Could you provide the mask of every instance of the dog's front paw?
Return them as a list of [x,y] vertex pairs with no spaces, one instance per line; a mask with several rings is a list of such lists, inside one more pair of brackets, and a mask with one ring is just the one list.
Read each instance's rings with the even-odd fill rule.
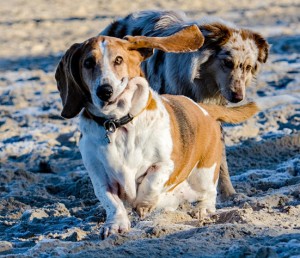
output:
[[153,205],[138,204],[137,206],[136,204],[136,210],[141,219],[144,219],[147,214],[154,210],[155,206]]
[[125,217],[121,217],[115,218],[112,220],[104,222],[106,223],[101,227],[100,231],[100,235],[102,239],[104,239],[111,235],[118,233],[124,233],[129,231],[131,226],[131,224],[127,216]]

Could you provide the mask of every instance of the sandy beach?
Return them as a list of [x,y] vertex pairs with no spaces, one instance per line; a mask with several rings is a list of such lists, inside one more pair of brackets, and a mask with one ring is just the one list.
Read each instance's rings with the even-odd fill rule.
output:
[[62,107],[54,76],[55,70],[60,58],[72,43],[83,41],[97,34],[115,19],[134,11],[148,9],[168,9],[185,11],[190,18],[199,19],[205,16],[216,16],[261,33],[266,37],[271,46],[269,61],[264,65],[255,85],[248,88],[247,96],[250,101],[260,97],[287,94],[300,95],[300,2],[290,0],[252,0],[251,5],[245,0],[185,1],[181,0],[165,1],[120,1],[61,0],[41,1],[12,0],[1,3],[0,14],[1,47],[0,52],[0,257],[300,257],[300,104],[281,105],[264,111],[240,125],[225,127],[228,162],[233,184],[239,194],[232,200],[224,202],[217,201],[217,213],[201,223],[194,216],[196,209],[192,204],[184,204],[174,212],[156,211],[142,221],[129,207],[128,212],[132,225],[131,232],[121,235],[114,235],[104,240],[99,239],[99,230],[105,219],[105,211],[95,196],[91,182],[83,165],[77,145],[80,133],[78,129],[78,119],[66,120],[59,115]]

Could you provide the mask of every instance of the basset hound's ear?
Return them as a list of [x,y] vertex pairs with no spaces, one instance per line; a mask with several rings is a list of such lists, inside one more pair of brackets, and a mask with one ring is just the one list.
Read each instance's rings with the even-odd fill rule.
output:
[[128,48],[131,50],[136,50],[141,52],[145,59],[153,54],[153,49],[157,49],[161,50],[165,52],[172,52],[176,53],[185,52],[192,52],[198,50],[203,44],[204,38],[198,27],[196,25],[193,25],[185,27],[176,33],[169,36],[163,37],[157,37],[135,36],[126,36],[125,39],[130,43]]
[[81,78],[80,64],[82,44],[75,43],[67,51],[60,61],[55,74],[55,78],[57,82],[57,87],[60,93],[60,96],[62,100],[63,108],[61,116],[65,118],[72,118],[78,115],[84,106],[87,96],[86,90],[84,90],[83,85]]

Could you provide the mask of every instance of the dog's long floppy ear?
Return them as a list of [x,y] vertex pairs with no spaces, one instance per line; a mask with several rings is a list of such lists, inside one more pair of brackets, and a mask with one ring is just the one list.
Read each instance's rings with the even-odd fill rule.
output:
[[265,39],[264,40],[263,36],[258,33],[253,33],[253,38],[257,46],[259,51],[258,54],[258,61],[261,63],[265,63],[267,61],[269,53],[269,45]]
[[220,23],[213,23],[211,24],[206,24],[199,26],[199,27],[205,38],[204,45],[204,47],[209,48],[214,48],[217,46],[221,46],[225,44],[228,40],[232,34],[232,30],[226,26]]
[[81,80],[79,64],[80,61],[81,49],[82,44],[75,43],[67,51],[60,61],[55,74],[55,78],[57,82],[57,87],[60,93],[60,96],[62,100],[63,108],[61,116],[65,118],[72,118],[79,114],[79,113],[84,106],[84,102],[86,99],[86,94],[84,93],[83,86]]
[[158,49],[167,52],[172,52],[176,53],[183,52],[190,52],[198,50],[203,44],[204,38],[197,25],[192,25],[186,27],[174,34],[169,36],[163,37],[157,37],[135,36],[127,36],[123,39],[125,39],[131,43],[129,47],[132,50],[144,49],[148,50],[148,54],[151,55],[148,49]]

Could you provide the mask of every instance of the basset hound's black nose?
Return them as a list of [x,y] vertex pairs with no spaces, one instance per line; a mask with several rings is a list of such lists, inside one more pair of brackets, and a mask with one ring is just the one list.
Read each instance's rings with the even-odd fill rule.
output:
[[104,85],[100,85],[97,89],[96,94],[99,98],[100,100],[104,101],[108,101],[113,94],[113,87],[111,85],[107,84],[102,84]]

